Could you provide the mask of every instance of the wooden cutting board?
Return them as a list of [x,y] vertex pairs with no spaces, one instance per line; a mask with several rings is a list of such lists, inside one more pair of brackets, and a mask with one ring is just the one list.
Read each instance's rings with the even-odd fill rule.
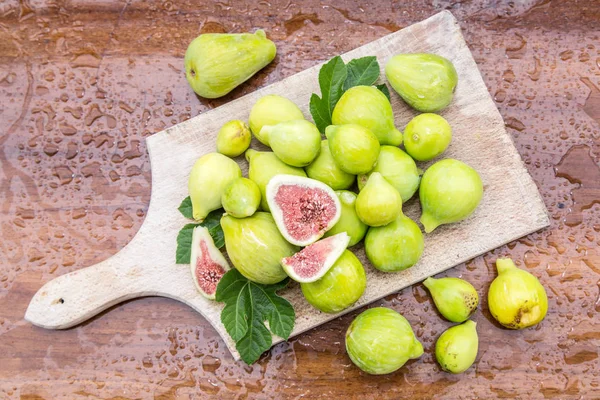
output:
[[[406,271],[394,274],[379,272],[370,265],[360,244],[353,249],[366,267],[368,285],[363,296],[348,312],[549,225],[546,209],[535,184],[524,167],[521,159],[488,92],[456,21],[450,12],[444,11],[425,20],[342,55],[345,61],[368,55],[376,55],[382,68],[391,56],[399,53],[428,52],[439,54],[451,60],[457,69],[459,81],[453,103],[441,113],[453,127],[453,140],[444,156],[465,161],[479,172],[484,184],[484,197],[476,212],[467,220],[457,224],[441,227],[425,237],[425,250],[419,263]],[[183,302],[201,313],[216,329],[236,359],[240,357],[220,321],[222,304],[207,300],[198,293],[192,281],[189,266],[175,264],[176,237],[179,231],[188,222],[176,209],[187,194],[187,180],[193,164],[203,154],[215,151],[215,137],[220,126],[230,119],[247,120],[251,107],[257,99],[268,94],[280,94],[294,101],[309,118],[308,103],[311,93],[318,92],[318,70],[322,66],[318,65],[300,73],[151,136],[147,140],[152,172],[151,200],[145,221],[132,241],[114,256],[96,265],[58,277],[44,285],[32,299],[25,316],[31,323],[49,329],[62,329],[72,327],[125,300],[145,296],[164,296]],[[295,307],[297,319],[291,337],[339,316],[322,313],[311,307],[304,299],[297,284],[292,284],[282,293]],[[403,103],[397,94],[392,93],[392,104],[395,111],[397,128],[402,129],[416,113]],[[412,200],[403,206],[405,214],[417,221],[420,214],[418,201]],[[242,158],[237,158],[243,170],[247,174],[247,162]],[[261,145],[254,141],[252,147],[260,149]],[[274,344],[282,340],[274,336]],[[424,169],[429,165],[425,163],[419,166]]]

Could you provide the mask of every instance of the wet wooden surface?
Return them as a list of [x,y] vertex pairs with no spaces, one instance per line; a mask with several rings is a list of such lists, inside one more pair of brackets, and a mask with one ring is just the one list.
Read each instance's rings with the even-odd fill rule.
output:
[[[600,293],[600,88],[600,1],[493,1],[379,2],[374,6],[359,2],[198,2],[10,1],[0,3],[0,398],[34,399],[323,398],[600,398],[599,331]],[[425,289],[420,284],[374,303],[394,308],[408,317],[427,353],[395,373],[378,378],[361,373],[350,363],[343,346],[343,335],[355,312],[279,345],[252,367],[234,361],[214,330],[193,310],[168,299],[146,298],[117,306],[79,327],[65,331],[46,331],[22,321],[29,299],[43,283],[57,276],[102,261],[122,248],[137,231],[147,211],[150,191],[150,169],[144,138],[171,125],[448,8],[457,17],[487,85],[530,172],[541,191],[552,219],[551,227],[454,268],[443,275],[464,277],[473,283],[484,300],[474,319],[478,322],[480,349],[475,366],[459,377],[441,372],[431,354],[436,339],[450,324],[439,318]],[[274,63],[223,100],[199,100],[186,85],[181,62],[187,43],[200,32],[242,32],[264,27],[280,51]],[[484,297],[495,274],[493,260],[508,255],[539,278],[548,290],[550,311],[544,323],[520,333],[501,329],[491,320]]]

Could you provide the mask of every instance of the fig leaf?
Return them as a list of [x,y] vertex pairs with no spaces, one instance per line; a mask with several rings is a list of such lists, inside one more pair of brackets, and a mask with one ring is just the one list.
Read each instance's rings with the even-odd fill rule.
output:
[[389,101],[391,101],[391,97],[390,92],[386,84],[385,83],[378,85],[375,85],[375,87],[379,90],[387,97]]
[[190,195],[183,200],[178,208],[178,209],[184,217],[189,219],[193,219],[192,206]]
[[321,91],[321,98],[316,95],[311,96],[310,103],[310,110],[316,125],[322,133],[328,125],[331,125],[331,118],[335,105],[343,93],[343,88],[348,72],[346,66],[340,56],[336,56],[322,66],[319,72],[319,84]]
[[361,85],[368,86],[373,85],[380,75],[380,67],[376,57],[374,56],[368,56],[351,60],[347,65],[348,72],[347,77],[344,83],[344,91],[345,91],[352,87]]

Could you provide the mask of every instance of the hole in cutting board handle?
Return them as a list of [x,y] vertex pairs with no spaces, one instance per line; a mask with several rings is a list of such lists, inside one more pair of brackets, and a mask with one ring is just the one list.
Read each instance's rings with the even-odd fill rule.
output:
[[64,304],[64,302],[65,302],[63,298],[62,297],[57,299],[52,302],[53,305],[58,304]]

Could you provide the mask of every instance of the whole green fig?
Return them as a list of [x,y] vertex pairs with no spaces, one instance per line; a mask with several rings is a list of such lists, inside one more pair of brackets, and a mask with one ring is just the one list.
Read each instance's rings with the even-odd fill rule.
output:
[[253,215],[257,210],[260,205],[261,195],[259,187],[251,179],[240,177],[231,182],[225,189],[222,196],[222,205],[226,212],[236,218],[244,218]]
[[387,97],[379,90],[373,86],[356,86],[347,90],[338,101],[332,114],[332,122],[334,125],[357,124],[369,129],[377,138],[382,145],[386,145],[399,146],[402,142],[402,134],[394,125],[394,117],[392,107]]
[[253,106],[250,112],[249,119],[249,125],[252,132],[257,139],[262,143],[269,146],[268,138],[261,131],[264,126],[276,125],[277,123],[293,120],[304,119],[304,116],[298,106],[288,99],[282,96],[276,95],[267,95],[260,98]]
[[476,323],[470,320],[462,324],[451,327],[444,332],[437,340],[435,350],[436,359],[443,370],[455,374],[461,373],[467,370],[474,362],[476,358],[478,350],[478,337],[476,329]]
[[345,190],[335,191],[341,203],[341,216],[339,220],[330,230],[325,233],[325,237],[336,235],[342,232],[346,232],[350,237],[349,247],[356,245],[364,237],[367,232],[368,226],[361,221],[356,212],[355,205],[357,195],[353,192]]
[[396,189],[378,172],[374,172],[370,176],[365,186],[359,193],[357,197],[355,206],[357,215],[364,224],[371,226],[383,226],[395,220],[402,212],[402,198]]
[[327,137],[330,151],[335,162],[343,171],[354,175],[367,173],[373,168],[378,157],[380,149],[380,144],[375,135],[368,129],[362,126],[354,124],[338,125],[332,125],[327,127],[325,133]]
[[280,160],[289,165],[297,167],[303,167],[308,165],[316,158],[320,151],[321,147],[321,134],[315,125],[304,119],[300,119],[281,122],[275,125],[263,126],[261,133],[262,137],[266,139],[275,154]]
[[305,167],[306,174],[311,178],[318,180],[328,185],[334,190],[347,189],[355,182],[355,175],[347,173],[337,166],[331,154],[329,147],[328,140],[323,140],[321,143],[321,149],[319,154],[311,164]]
[[217,136],[217,151],[220,153],[229,157],[237,157],[247,150],[251,141],[251,134],[249,128],[243,121],[237,120],[233,120],[224,124],[220,129]]
[[437,279],[430,277],[423,282],[424,286],[428,288],[431,294],[437,309],[445,318],[452,322],[465,322],[475,311],[479,303],[479,297],[477,292],[473,286],[468,282],[459,278],[449,277]]
[[351,306],[361,297],[365,290],[366,286],[366,276],[363,265],[357,257],[352,252],[345,250],[335,263],[321,279],[313,282],[300,284],[302,292],[309,303],[316,308],[327,313],[337,313]]
[[457,222],[466,219],[476,208],[483,197],[483,185],[478,173],[472,168],[463,162],[453,159],[445,159],[435,163],[426,170],[422,178],[419,192],[422,210],[421,222],[425,228],[426,233],[430,233],[440,225]]
[[430,113],[425,113],[417,116],[412,119],[405,128],[404,137],[404,146],[406,150],[411,157],[419,161],[429,161],[442,154],[447,148],[451,141],[452,135],[452,131],[450,126],[444,118],[436,114]]
[[226,187],[234,180],[241,177],[242,173],[238,164],[233,160],[219,153],[209,153],[197,160],[192,169],[188,182],[188,188],[192,204],[193,218],[198,221],[202,221],[212,211],[222,207],[221,197]]
[[258,30],[253,34],[248,33],[236,34],[226,34],[212,33],[202,34],[192,41],[186,50],[184,62],[187,80],[194,91],[200,96],[207,98],[217,98],[225,95],[252,76],[272,61],[276,54],[275,44],[267,38],[263,30]]
[[352,362],[362,370],[370,374],[378,375],[391,373],[399,369],[410,359],[419,358],[423,353],[423,346],[417,339],[408,321],[402,315],[391,309],[382,307],[375,307],[367,310],[358,315],[350,325],[346,333],[346,350]]
[[281,281],[288,276],[280,265],[281,260],[294,254],[298,251],[298,247],[294,246],[286,241],[280,233],[270,213],[258,212],[250,217],[239,219],[225,214],[220,221],[224,234],[227,253],[232,263],[240,273],[250,280],[262,284],[273,284]]
[[404,270],[416,264],[420,258],[423,252],[424,246],[423,236],[417,224],[407,217],[400,214],[394,221],[384,226],[369,228],[365,238],[365,251],[368,258],[375,268],[385,272],[395,272]]
[[378,172],[400,193],[403,203],[409,200],[418,189],[420,180],[420,172],[414,160],[406,153],[397,147],[391,146],[381,146],[379,156],[374,168],[368,174],[359,175],[357,180],[360,191],[366,185],[371,173]]
[[246,159],[249,164],[249,170],[248,174],[249,178],[257,184],[261,193],[261,209],[265,211],[269,211],[266,195],[266,187],[271,178],[276,175],[283,174],[301,176],[306,177],[304,170],[300,168],[290,166],[281,161],[273,152],[260,152],[252,149],[248,149],[245,154]]
[[393,88],[403,99],[407,103],[416,110],[423,112],[434,112],[439,111],[449,105],[452,100],[458,80],[458,76],[452,62],[445,58],[434,54],[421,53],[413,54],[400,54],[393,57],[388,61],[385,67],[386,76]]

